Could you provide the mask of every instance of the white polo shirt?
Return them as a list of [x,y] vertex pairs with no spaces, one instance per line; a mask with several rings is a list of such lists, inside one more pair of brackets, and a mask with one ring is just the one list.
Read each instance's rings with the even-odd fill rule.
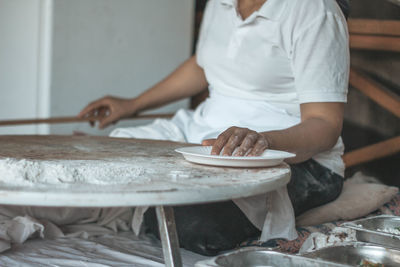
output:
[[[276,111],[276,116],[271,111],[260,127],[266,130],[276,130],[288,128],[300,122],[300,104],[314,102],[346,102],[349,72],[349,51],[347,25],[345,18],[335,0],[269,0],[259,9],[243,21],[237,10],[237,0],[209,0],[203,18],[196,54],[198,64],[203,68],[210,87],[211,95],[215,94],[247,100],[263,101]],[[344,148],[340,138],[335,147],[330,151],[316,155],[314,159],[343,177],[344,167],[341,157]],[[273,118],[278,117],[279,121]]]

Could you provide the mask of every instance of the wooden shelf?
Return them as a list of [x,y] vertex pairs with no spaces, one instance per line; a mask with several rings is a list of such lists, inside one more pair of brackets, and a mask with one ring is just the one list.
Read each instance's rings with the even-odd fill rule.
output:
[[374,35],[395,36],[400,36],[400,21],[396,20],[382,20],[360,19],[349,19],[348,22],[349,34],[366,35]]

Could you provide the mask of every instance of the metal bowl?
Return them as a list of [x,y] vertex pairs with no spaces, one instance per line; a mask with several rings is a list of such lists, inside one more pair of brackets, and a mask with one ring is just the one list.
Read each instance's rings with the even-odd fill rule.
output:
[[378,263],[382,264],[386,267],[396,267],[400,266],[400,251],[395,249],[386,248],[358,242],[355,243],[339,246],[328,247],[312,252],[304,254],[302,256],[314,259],[319,259],[332,262],[354,266],[360,266],[360,263],[364,260],[370,261],[374,263]]
[[386,228],[400,228],[400,217],[396,216],[382,215],[381,216],[377,216],[345,223],[341,226],[353,229],[356,231],[356,237],[358,241],[372,243],[381,245],[385,247],[390,247],[400,249],[400,235],[379,231],[378,229],[382,230]]
[[263,248],[255,247],[247,248],[242,249],[215,257],[209,260],[199,262],[195,264],[195,267],[267,267],[271,266],[278,267],[288,266],[303,267],[348,267],[349,265],[338,264],[317,259],[312,259],[294,255],[290,255],[281,253]]

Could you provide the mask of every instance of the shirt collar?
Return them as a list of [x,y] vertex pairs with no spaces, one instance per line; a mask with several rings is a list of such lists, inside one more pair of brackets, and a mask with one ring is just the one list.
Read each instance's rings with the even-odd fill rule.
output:
[[232,7],[236,7],[237,5],[237,0],[221,0],[221,4],[226,5]]
[[[287,4],[287,0],[267,0],[259,10],[258,12],[258,16],[261,16],[271,20],[279,20]],[[237,7],[237,1],[239,0],[220,0],[220,3],[227,6],[232,7]]]

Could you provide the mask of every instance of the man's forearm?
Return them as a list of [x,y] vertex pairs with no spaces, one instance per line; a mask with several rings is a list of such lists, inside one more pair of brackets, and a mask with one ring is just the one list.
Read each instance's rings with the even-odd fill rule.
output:
[[136,112],[161,106],[196,94],[207,88],[208,84],[203,69],[197,65],[195,56],[193,56],[176,69],[176,70],[163,80],[136,98],[132,100],[135,107]]
[[299,124],[284,130],[271,131],[262,133],[268,141],[270,149],[282,150],[292,152],[296,154],[296,157],[287,160],[288,163],[299,163],[307,160],[317,154],[330,149],[335,145],[340,134],[340,130],[334,127],[330,123],[318,118],[311,118],[305,121],[304,121]]

